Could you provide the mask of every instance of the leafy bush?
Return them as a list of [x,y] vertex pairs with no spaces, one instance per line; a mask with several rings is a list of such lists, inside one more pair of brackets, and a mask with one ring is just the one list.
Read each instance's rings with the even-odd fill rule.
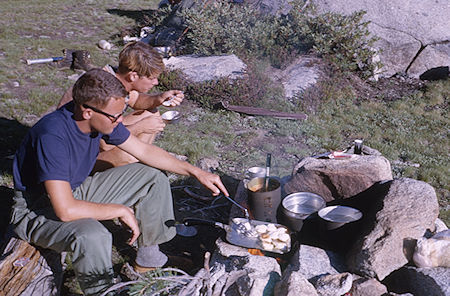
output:
[[210,109],[214,109],[219,102],[226,102],[233,105],[239,105],[259,107],[263,107],[281,111],[289,111],[294,106],[282,97],[283,91],[280,86],[271,80],[265,73],[267,64],[261,63],[257,63],[251,60],[247,60],[247,73],[241,78],[233,80],[226,77],[216,80],[193,83],[189,83],[184,79],[180,71],[176,71],[164,72],[159,79],[158,91],[163,91],[171,89],[179,89],[184,91],[186,98],[197,103],[201,106]]
[[382,65],[374,61],[376,53],[372,48],[373,44],[377,39],[371,36],[367,27],[370,22],[363,22],[362,19],[366,12],[362,11],[355,12],[348,16],[346,16],[335,13],[316,14],[314,7],[310,7],[306,12],[302,11],[298,2],[296,2],[290,14],[291,22],[291,26],[295,36],[302,36],[295,41],[302,43],[311,44],[314,51],[326,57],[337,66],[340,70],[349,71],[359,71],[362,76],[367,78],[373,75],[375,70]]
[[313,6],[308,4],[307,9],[303,10],[304,0],[296,0],[292,2],[293,8],[287,16],[275,16],[263,14],[248,6],[234,5],[223,0],[219,0],[214,3],[185,10],[181,13],[189,29],[184,40],[185,45],[184,52],[208,55],[226,54],[234,53],[241,56],[267,57],[274,66],[281,67],[289,61],[291,56],[300,52],[311,49],[327,58],[338,66],[340,70],[358,71],[365,78],[370,77],[379,65],[373,62],[376,52],[372,50],[372,45],[376,39],[369,37],[368,22],[361,22],[365,12],[361,11],[345,16],[334,13],[317,14]]
[[286,32],[286,27],[287,18],[283,17],[276,17],[269,15],[265,15],[248,6],[240,5],[235,5],[223,0],[219,0],[214,3],[182,11],[182,17],[186,20],[186,24],[189,30],[184,41],[185,45],[184,52],[208,55],[214,55],[226,53],[232,53],[246,56],[250,55],[260,57],[267,56],[276,66],[281,64],[280,57],[289,56],[291,48],[288,47],[286,42],[290,32]]

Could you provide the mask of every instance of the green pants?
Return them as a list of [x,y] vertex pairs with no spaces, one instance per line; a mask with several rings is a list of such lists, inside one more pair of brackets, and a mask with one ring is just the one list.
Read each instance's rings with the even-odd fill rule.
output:
[[[24,192],[16,191],[11,222],[15,227],[15,232],[20,238],[40,247],[51,249],[60,252],[66,251],[73,252],[72,265],[82,288],[85,294],[94,295],[99,293],[111,284],[113,273],[111,257],[112,243],[112,235],[99,221],[92,219],[82,219],[70,222],[61,222],[56,216],[47,196],[32,196]],[[165,174],[158,170],[139,163],[135,163],[107,170],[88,177],[80,186],[73,190],[73,194],[76,199],[100,203],[118,203],[134,208],[135,215],[139,223],[141,234],[138,240],[138,247],[158,244],[168,241],[176,235],[175,227],[168,227],[165,223],[174,219],[173,207],[169,181]]]

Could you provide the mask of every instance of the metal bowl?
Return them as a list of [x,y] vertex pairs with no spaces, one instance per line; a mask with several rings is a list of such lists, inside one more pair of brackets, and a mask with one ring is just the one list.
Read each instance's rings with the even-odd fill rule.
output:
[[296,192],[298,193],[293,193],[285,197],[282,202],[282,211],[284,218],[285,222],[289,227],[295,231],[300,231],[304,220],[310,215],[316,212],[325,207],[326,204],[324,199],[319,195],[313,193],[307,192]]
[[324,208],[320,210],[318,214],[325,222],[328,230],[332,230],[340,227],[348,223],[356,221],[362,218],[362,213],[357,209],[345,206],[330,206]]
[[180,112],[171,110],[173,111],[168,111],[162,114],[161,116],[163,120],[167,123],[173,123],[177,122],[180,118],[181,116]]

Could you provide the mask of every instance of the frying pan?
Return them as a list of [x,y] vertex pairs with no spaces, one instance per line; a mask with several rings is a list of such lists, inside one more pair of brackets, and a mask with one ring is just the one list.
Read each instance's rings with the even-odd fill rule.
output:
[[[245,218],[233,218],[230,224],[226,224],[210,220],[194,218],[185,218],[183,222],[186,226],[199,225],[207,225],[217,227],[226,231],[226,240],[231,244],[245,248],[258,249],[268,252],[283,254],[289,252],[291,248],[291,240],[289,231],[284,225],[254,220],[250,220]],[[285,242],[278,239],[279,233],[285,233],[289,236]],[[262,233],[255,230],[257,229],[261,230],[265,228],[276,229],[275,231]],[[245,225],[251,227],[251,231],[243,231],[242,226]],[[269,244],[277,244],[272,248],[270,248]],[[265,239],[261,239],[262,235]],[[284,234],[285,240],[287,238]]]

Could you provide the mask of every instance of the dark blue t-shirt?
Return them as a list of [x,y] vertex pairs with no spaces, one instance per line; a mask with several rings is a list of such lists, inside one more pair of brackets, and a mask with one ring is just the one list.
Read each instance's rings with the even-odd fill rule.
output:
[[74,102],[70,102],[57,110],[45,116],[34,125],[28,132],[15,155],[13,166],[14,183],[15,189],[39,193],[44,192],[43,181],[50,180],[63,180],[69,182],[72,189],[78,187],[89,175],[94,165],[99,152],[100,139],[103,138],[108,144],[119,145],[127,140],[130,133],[121,122],[110,135],[97,134],[85,134],[78,127],[73,117]]

